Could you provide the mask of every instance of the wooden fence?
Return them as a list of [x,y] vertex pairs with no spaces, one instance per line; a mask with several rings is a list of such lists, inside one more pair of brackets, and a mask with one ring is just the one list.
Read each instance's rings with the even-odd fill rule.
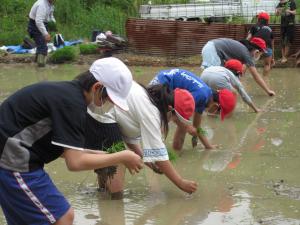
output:
[[[151,55],[170,56],[180,57],[200,54],[202,47],[211,39],[223,37],[240,40],[246,37],[249,29],[253,24],[236,24],[214,23],[209,24],[193,21],[181,21],[159,20],[135,19],[128,19],[126,23],[126,31],[129,44],[129,48],[132,52]],[[280,24],[271,24],[270,26],[273,31],[275,39],[275,47],[276,51],[280,50]],[[300,49],[300,24],[296,24],[295,35],[293,46],[291,48],[291,54],[297,50]]]

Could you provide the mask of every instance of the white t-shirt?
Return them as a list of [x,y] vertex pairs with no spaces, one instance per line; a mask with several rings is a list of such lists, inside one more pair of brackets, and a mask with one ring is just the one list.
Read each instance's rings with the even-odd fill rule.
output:
[[115,106],[109,114],[110,118],[119,124],[121,132],[125,142],[133,144],[137,144],[141,141],[143,149],[143,161],[146,162],[164,161],[169,160],[168,153],[165,145],[162,139],[161,122],[160,113],[156,106],[154,106],[149,98],[147,93],[145,89],[134,81],[127,98],[127,103],[129,107],[129,111],[125,111]]

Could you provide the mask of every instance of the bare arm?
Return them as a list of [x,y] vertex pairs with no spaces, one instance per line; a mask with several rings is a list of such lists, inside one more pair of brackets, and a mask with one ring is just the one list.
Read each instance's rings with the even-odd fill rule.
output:
[[253,102],[251,102],[247,104],[255,111],[253,112],[256,112],[257,113],[261,111],[260,109],[255,106]]
[[[139,144],[135,144],[127,143],[126,144],[130,150],[134,151],[134,152],[142,158],[143,158],[143,152]],[[163,174],[155,163],[149,162],[148,162],[143,163],[155,172],[155,173],[159,174]]]
[[230,78],[231,85],[236,89],[241,96],[244,102],[252,108],[256,113],[260,111],[255,105],[252,100],[250,96],[248,94],[244,88],[244,87],[238,78],[232,74],[229,74]]
[[[214,146],[210,144],[207,138],[201,133],[197,132],[197,135],[200,140],[207,150],[208,149],[213,149],[214,147]],[[201,114],[196,112],[194,115],[193,124],[193,125],[196,129],[196,131],[198,127],[201,127],[201,120],[202,116]]]
[[252,38],[252,35],[250,31],[249,31],[247,35],[246,39],[249,40]]
[[262,79],[255,66],[251,66],[250,65],[249,70],[252,76],[255,80],[258,85],[270,96],[274,96],[275,94],[275,92],[269,88],[263,79]]
[[196,182],[183,179],[174,168],[170,162],[169,160],[167,161],[158,161],[155,163],[164,174],[179,188],[184,191],[188,193],[192,193],[196,191],[198,186]]
[[280,7],[276,7],[275,13],[277,16],[281,14],[282,10],[282,8]]
[[126,144],[130,150],[134,151],[134,152],[142,158],[143,158],[143,155],[142,150],[140,146],[141,145],[128,143],[126,141]]
[[89,170],[101,168],[116,165],[121,163],[125,165],[129,170],[132,174],[139,171],[143,166],[141,158],[136,154],[129,150],[125,150],[117,153],[109,154],[94,154],[89,152],[81,151],[73,149],[65,149],[63,156],[65,160],[67,166],[69,170],[74,171]]
[[296,10],[287,10],[285,11],[293,15],[296,15]]

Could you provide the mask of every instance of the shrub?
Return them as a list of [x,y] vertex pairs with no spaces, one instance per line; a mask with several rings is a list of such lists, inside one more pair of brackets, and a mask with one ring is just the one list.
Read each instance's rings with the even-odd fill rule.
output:
[[79,44],[80,54],[93,54],[97,53],[97,45],[93,44],[81,44],[80,46]]
[[66,47],[59,49],[52,54],[50,58],[51,62],[56,63],[63,63],[67,61],[72,61],[76,59],[78,55],[79,54],[77,49],[74,47],[70,46],[66,46]]

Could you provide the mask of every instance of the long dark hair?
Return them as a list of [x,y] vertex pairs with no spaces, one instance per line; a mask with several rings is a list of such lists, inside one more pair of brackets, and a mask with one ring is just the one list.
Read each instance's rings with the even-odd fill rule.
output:
[[172,90],[166,85],[160,84],[156,84],[158,85],[153,85],[145,88],[151,101],[158,109],[160,113],[161,121],[161,125],[163,128],[164,133],[166,139],[169,130],[168,123],[168,118],[169,106],[175,107],[174,106],[174,97],[173,90]]
[[240,43],[241,43],[247,48],[250,53],[251,51],[256,49],[250,42],[249,40],[245,39],[241,40],[240,39]]
[[246,46],[250,53],[252,50],[256,50],[263,51],[263,49],[262,49],[257,45],[250,42],[249,40],[243,39],[244,40],[240,40],[240,44],[241,43]]

